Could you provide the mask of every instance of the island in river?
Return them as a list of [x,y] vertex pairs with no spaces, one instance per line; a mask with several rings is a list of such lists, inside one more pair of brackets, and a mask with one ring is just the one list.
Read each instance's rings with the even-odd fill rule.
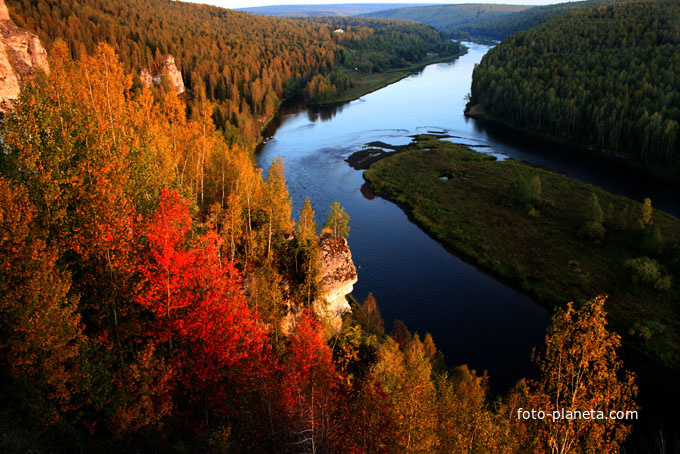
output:
[[397,203],[423,228],[455,252],[519,287],[545,304],[558,305],[571,301],[581,302],[599,295],[610,295],[606,306],[611,324],[631,346],[656,362],[677,371],[680,367],[680,324],[676,304],[680,297],[676,275],[680,267],[680,247],[676,240],[680,235],[680,220],[651,207],[557,173],[512,160],[498,161],[492,156],[474,151],[430,135],[419,135],[406,150],[382,154],[363,175],[375,193]]

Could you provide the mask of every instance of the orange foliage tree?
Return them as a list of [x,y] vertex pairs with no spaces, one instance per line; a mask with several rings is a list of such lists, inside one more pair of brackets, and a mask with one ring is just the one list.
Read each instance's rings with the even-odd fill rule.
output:
[[14,398],[24,399],[22,405],[28,405],[43,422],[54,422],[66,412],[76,408],[74,394],[78,391],[75,382],[82,338],[82,327],[76,304],[78,299],[69,293],[71,281],[67,273],[59,269],[56,263],[58,256],[55,249],[46,243],[36,217],[36,210],[29,200],[25,190],[16,187],[0,176],[0,334],[0,369],[11,377],[10,387],[13,391]]
[[[531,383],[528,400],[529,410],[543,411],[556,417],[526,421],[533,429],[525,442],[527,451],[565,454],[578,452],[607,454],[619,452],[619,447],[631,430],[630,425],[624,420],[611,417],[610,411],[633,411],[637,409],[634,401],[637,391],[633,375],[622,370],[622,362],[617,358],[616,350],[620,345],[620,336],[607,330],[604,307],[606,297],[596,297],[577,310],[572,303],[556,312],[546,338],[546,352],[536,360],[541,370],[541,380]],[[575,416],[576,412],[588,412],[589,417]]]

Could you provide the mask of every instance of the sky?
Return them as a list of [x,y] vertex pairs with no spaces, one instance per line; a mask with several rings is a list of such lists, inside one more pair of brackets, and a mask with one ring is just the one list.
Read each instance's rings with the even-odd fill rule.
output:
[[470,3],[487,3],[508,4],[531,5],[542,5],[566,2],[568,0],[459,0],[438,1],[400,0],[393,1],[389,0],[357,0],[353,1],[339,0],[187,0],[197,3],[205,3],[228,8],[240,8],[260,6],[281,5],[293,5],[312,4],[317,5],[347,3],[435,3],[449,4]]

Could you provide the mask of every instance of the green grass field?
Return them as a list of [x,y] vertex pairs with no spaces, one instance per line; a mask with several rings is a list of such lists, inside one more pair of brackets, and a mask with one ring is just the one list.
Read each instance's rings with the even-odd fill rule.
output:
[[[571,300],[580,302],[600,294],[610,295],[606,306],[610,323],[630,345],[658,363],[680,371],[680,279],[678,275],[680,248],[672,238],[680,238],[680,220],[660,211],[653,211],[653,224],[642,229],[638,227],[642,204],[556,173],[511,160],[499,162],[492,157],[428,136],[419,136],[408,150],[390,156],[373,164],[363,175],[376,193],[401,205],[419,225],[459,255],[513,284],[547,305],[559,305]],[[652,284],[632,283],[632,271],[624,266],[625,261],[645,256],[658,260],[661,275],[671,277],[670,289],[660,291]],[[507,188],[521,176],[528,182],[538,176],[541,183],[541,201],[530,206],[513,198]],[[589,206],[592,194],[596,195],[604,213],[606,233],[602,240],[587,239],[580,233],[591,217]],[[649,236],[656,225],[663,237],[652,242]]]

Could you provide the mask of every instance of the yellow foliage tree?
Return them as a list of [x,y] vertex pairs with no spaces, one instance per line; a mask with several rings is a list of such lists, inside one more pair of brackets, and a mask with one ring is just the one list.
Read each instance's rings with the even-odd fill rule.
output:
[[560,454],[581,453],[613,454],[619,452],[620,445],[631,431],[630,424],[625,421],[625,413],[638,410],[634,401],[637,391],[633,375],[622,370],[622,362],[617,358],[616,350],[620,345],[620,336],[607,330],[604,307],[606,297],[596,297],[577,310],[572,303],[556,312],[546,338],[546,352],[537,359],[542,378],[535,382],[530,382],[528,401],[531,408],[517,410],[520,418],[524,410],[544,412],[545,418],[530,419],[525,422],[532,426],[527,440],[523,440],[527,452]]

